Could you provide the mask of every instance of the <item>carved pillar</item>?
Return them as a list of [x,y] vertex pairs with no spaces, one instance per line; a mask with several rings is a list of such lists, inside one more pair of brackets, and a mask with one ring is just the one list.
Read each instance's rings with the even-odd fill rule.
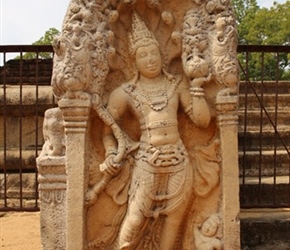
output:
[[221,145],[222,170],[221,174],[222,190],[222,210],[221,208],[223,219],[223,237],[224,249],[231,249],[233,250],[240,249],[240,231],[239,224],[240,226],[239,215],[239,178],[238,155],[238,141],[237,137],[238,133],[238,114],[237,112],[238,96],[221,96],[217,96],[216,104],[218,115],[217,120],[220,131]]
[[84,249],[85,243],[85,231],[86,225],[84,197],[86,188],[86,173],[87,175],[85,159],[87,132],[87,123],[90,107],[90,100],[77,100],[61,99],[58,104],[63,112],[66,141],[66,161],[67,185],[66,220],[67,231],[66,240],[66,250],[80,250]]
[[42,250],[56,249],[65,249],[66,235],[66,225],[65,221],[66,201],[66,182],[65,159],[64,157],[56,157],[46,156],[44,157],[40,157],[37,159],[37,163],[39,175],[38,179],[39,183],[40,205],[41,215],[40,213],[41,234]]

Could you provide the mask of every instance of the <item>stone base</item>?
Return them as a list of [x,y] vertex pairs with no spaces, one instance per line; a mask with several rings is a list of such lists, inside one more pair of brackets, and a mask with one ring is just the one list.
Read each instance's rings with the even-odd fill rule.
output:
[[290,209],[246,209],[241,211],[241,240],[242,250],[262,250],[285,249],[290,249],[289,231],[290,227]]

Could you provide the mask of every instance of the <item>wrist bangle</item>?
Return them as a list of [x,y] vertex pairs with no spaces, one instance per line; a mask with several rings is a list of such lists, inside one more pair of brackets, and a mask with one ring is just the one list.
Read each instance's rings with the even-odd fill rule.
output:
[[205,96],[204,89],[200,87],[190,87],[190,92],[191,96],[198,97],[203,97]]
[[192,109],[192,103],[189,103],[191,104],[187,106],[184,111],[186,114],[190,116],[193,112]]
[[196,97],[203,97],[206,95],[203,93],[191,93],[191,96]]
[[204,89],[200,87],[195,87],[191,86],[190,89],[190,91],[195,92],[204,92]]
[[111,149],[107,151],[105,155],[105,157],[108,157],[110,155],[117,155],[117,150],[113,149]]

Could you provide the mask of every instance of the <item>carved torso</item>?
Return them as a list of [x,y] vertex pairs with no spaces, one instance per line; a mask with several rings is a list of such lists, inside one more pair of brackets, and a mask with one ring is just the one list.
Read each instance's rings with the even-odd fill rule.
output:
[[177,111],[180,103],[178,91],[174,91],[178,88],[179,81],[175,79],[171,82],[167,81],[159,84],[164,86],[163,90],[155,92],[146,93],[138,81],[134,86],[125,84],[122,88],[127,93],[130,107],[138,119],[140,124],[141,132],[141,136],[140,141],[154,146],[165,145],[169,143],[172,144],[177,143],[180,138],[178,130]]

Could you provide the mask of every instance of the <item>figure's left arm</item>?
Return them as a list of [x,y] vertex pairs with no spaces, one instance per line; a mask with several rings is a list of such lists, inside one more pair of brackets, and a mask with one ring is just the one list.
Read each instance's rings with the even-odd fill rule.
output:
[[184,78],[183,77],[182,81],[179,86],[179,92],[181,104],[183,108],[186,113],[195,124],[199,127],[203,128],[207,128],[209,125],[211,118],[209,107],[206,101],[205,96],[204,89],[202,88],[202,84],[193,84],[189,86],[186,79]]

